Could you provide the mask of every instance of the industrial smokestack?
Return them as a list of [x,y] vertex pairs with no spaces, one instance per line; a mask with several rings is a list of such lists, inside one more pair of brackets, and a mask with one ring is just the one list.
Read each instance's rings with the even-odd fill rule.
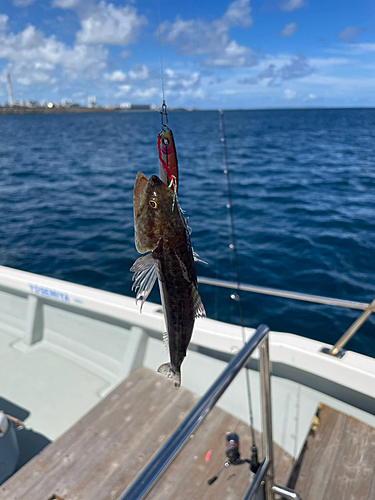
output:
[[9,106],[13,106],[13,98],[12,87],[11,80],[9,72],[7,75],[7,79],[8,97],[8,102]]

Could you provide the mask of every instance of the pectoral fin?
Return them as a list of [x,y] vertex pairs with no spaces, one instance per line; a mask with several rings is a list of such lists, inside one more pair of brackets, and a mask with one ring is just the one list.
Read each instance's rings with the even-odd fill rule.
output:
[[200,258],[199,254],[192,249],[193,254],[193,258],[195,262],[198,262],[208,265],[208,263],[201,259]]
[[202,317],[206,317],[206,312],[200,296],[196,287],[195,287],[193,292],[193,296],[194,308],[195,318]]
[[142,312],[142,308],[144,303],[149,295],[155,283],[157,276],[157,272],[154,257],[153,259],[152,253],[150,253],[144,256],[143,256],[136,260],[130,270],[134,273],[132,279],[134,282],[131,290],[136,290],[136,302],[142,298],[140,312]]

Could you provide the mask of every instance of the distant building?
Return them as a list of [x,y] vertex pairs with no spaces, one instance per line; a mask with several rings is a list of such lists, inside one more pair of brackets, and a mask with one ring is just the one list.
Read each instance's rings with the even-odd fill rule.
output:
[[94,96],[89,96],[88,99],[88,107],[90,108],[94,108],[98,107],[98,105],[96,101],[96,97]]
[[65,108],[71,108],[73,105],[73,101],[70,99],[66,99],[61,101],[61,106]]
[[129,109],[131,108],[131,104],[129,103],[121,103],[119,106],[120,109]]
[[148,104],[131,104],[130,109],[133,110],[150,110],[151,108],[152,107]]
[[23,107],[34,108],[38,107],[38,102],[34,100],[26,99],[19,101],[19,106]]

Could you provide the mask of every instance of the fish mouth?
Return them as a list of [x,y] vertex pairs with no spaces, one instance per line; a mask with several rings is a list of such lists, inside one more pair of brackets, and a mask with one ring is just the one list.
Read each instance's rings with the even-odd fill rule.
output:
[[138,214],[145,197],[148,180],[144,174],[140,170],[136,177],[134,186],[133,199],[134,217],[135,219],[137,214]]

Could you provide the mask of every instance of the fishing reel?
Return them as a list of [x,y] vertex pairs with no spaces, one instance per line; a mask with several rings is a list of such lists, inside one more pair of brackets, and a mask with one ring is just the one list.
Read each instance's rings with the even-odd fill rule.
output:
[[249,469],[254,473],[257,471],[260,465],[258,461],[257,452],[257,448],[254,443],[252,447],[252,452],[251,459],[241,459],[239,449],[239,437],[237,433],[231,432],[226,433],[225,448],[225,453],[227,457],[227,460],[217,474],[215,474],[212,478],[208,480],[208,484],[211,485],[216,481],[223,470],[231,465],[237,466],[245,463],[249,463]]

